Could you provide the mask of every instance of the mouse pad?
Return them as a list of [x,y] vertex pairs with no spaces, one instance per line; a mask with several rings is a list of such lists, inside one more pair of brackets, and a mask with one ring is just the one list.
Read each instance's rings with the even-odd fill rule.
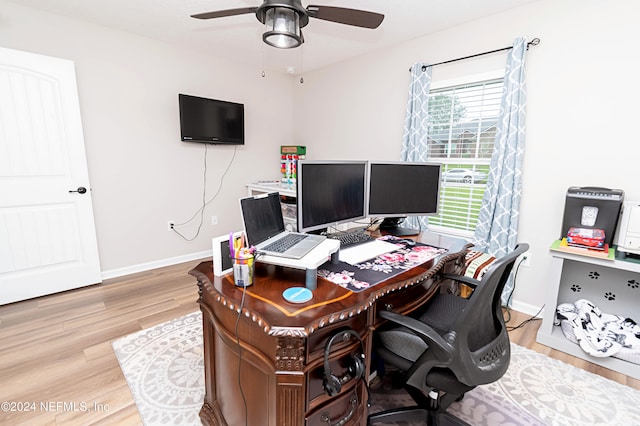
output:
[[373,259],[353,265],[343,262],[335,264],[327,262],[318,268],[317,275],[354,292],[362,291],[430,260],[448,251],[447,249],[432,246],[420,243],[410,243],[403,239],[392,236],[386,236],[381,238],[386,241],[397,245],[399,250],[383,254]]

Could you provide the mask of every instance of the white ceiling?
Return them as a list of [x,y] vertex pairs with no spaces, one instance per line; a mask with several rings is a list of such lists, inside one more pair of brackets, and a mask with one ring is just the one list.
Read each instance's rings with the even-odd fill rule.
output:
[[284,50],[271,47],[262,42],[263,27],[254,14],[250,14],[205,20],[193,19],[190,15],[211,11],[258,6],[262,0],[29,0],[15,0],[20,4],[122,30],[198,51],[274,71],[295,73],[312,70],[336,63],[352,57],[409,40],[528,3],[535,0],[325,0],[302,1],[305,7],[310,4],[366,10],[384,14],[385,18],[380,27],[374,30],[353,27],[312,18],[303,31],[305,42],[301,48]]

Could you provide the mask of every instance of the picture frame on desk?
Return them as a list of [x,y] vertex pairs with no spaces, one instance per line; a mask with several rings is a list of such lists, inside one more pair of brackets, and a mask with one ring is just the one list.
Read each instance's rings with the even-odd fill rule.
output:
[[[215,276],[222,276],[232,271],[232,263],[230,253],[230,241],[229,234],[225,234],[227,235],[212,238],[213,262],[213,271]],[[235,240],[241,238],[242,234],[241,230],[233,233],[233,239]]]

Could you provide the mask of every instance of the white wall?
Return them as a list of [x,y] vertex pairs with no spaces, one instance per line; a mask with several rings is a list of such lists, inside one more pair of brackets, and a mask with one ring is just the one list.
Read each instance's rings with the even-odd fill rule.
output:
[[[120,275],[160,263],[200,254],[210,255],[212,237],[241,229],[238,198],[247,194],[244,184],[262,178],[277,177],[279,170],[279,145],[292,143],[292,77],[272,75],[262,78],[260,71],[219,58],[214,51],[208,56],[182,50],[145,38],[0,1],[0,46],[69,59],[75,62],[102,270],[104,276]],[[226,176],[216,199],[207,207],[201,232],[193,242],[187,242],[167,230],[167,220],[182,222],[191,218],[201,205],[205,145],[180,142],[178,104],[178,92],[245,103],[246,145],[237,148],[231,169]],[[234,155],[233,147],[208,146],[206,200],[211,199],[221,185],[221,177]],[[197,220],[193,224],[178,229],[188,237],[195,236]],[[218,215],[219,225],[211,226],[211,215]]]
[[[208,251],[211,237],[240,227],[237,198],[245,194],[244,182],[277,176],[278,145],[292,143],[307,145],[310,159],[398,159],[400,147],[410,67],[416,61],[437,62],[510,45],[516,36],[540,37],[541,44],[527,52],[528,112],[520,240],[531,243],[532,262],[529,268],[520,268],[513,306],[528,311],[543,305],[549,261],[548,246],[559,236],[566,190],[570,186],[600,186],[625,189],[628,200],[640,200],[637,178],[636,100],[640,98],[640,90],[636,74],[639,64],[635,26],[640,6],[633,0],[606,2],[598,0],[544,0],[304,75],[304,85],[288,76],[260,77],[260,71],[215,57],[182,51],[148,39],[36,11],[0,0],[0,45],[74,60],[76,67],[102,268],[113,275],[143,265]],[[177,95],[182,92],[246,103],[247,145],[237,149],[234,166],[225,180],[218,198],[207,208],[202,234],[191,244],[166,231],[166,222],[188,220],[198,208],[202,192],[203,146],[179,142]],[[433,75],[435,82],[504,67],[504,53],[435,68]],[[233,148],[209,147],[207,199],[216,191],[222,174],[233,154]],[[219,217],[219,226],[209,225],[212,213]],[[194,226],[183,230],[191,237]]]
[[[531,266],[520,268],[514,298],[514,307],[533,313],[543,305],[550,261],[548,249],[553,240],[559,238],[566,191],[569,186],[598,186],[624,189],[628,200],[640,200],[637,172],[638,166],[636,122],[640,89],[637,74],[640,62],[637,52],[637,17],[640,11],[640,4],[633,0],[606,2],[595,0],[544,0],[428,36],[305,75],[305,83],[295,88],[295,139],[308,146],[309,158],[399,159],[410,66],[416,61],[433,63],[509,46],[517,36],[539,37],[542,43],[527,53],[528,104],[527,127],[519,240],[531,243]],[[436,67],[433,72],[434,81],[451,79],[504,67],[506,53]]]

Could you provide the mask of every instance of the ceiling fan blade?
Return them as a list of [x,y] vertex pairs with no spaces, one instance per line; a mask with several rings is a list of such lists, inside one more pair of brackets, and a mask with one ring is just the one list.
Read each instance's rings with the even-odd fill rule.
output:
[[309,5],[307,9],[309,16],[314,18],[359,27],[373,29],[377,28],[382,22],[384,18],[384,15],[372,12],[346,8],[325,6]]
[[255,7],[249,7],[247,8],[241,8],[202,13],[193,15],[191,17],[199,19],[208,19],[224,17],[245,14],[251,13],[255,13],[257,8]]

